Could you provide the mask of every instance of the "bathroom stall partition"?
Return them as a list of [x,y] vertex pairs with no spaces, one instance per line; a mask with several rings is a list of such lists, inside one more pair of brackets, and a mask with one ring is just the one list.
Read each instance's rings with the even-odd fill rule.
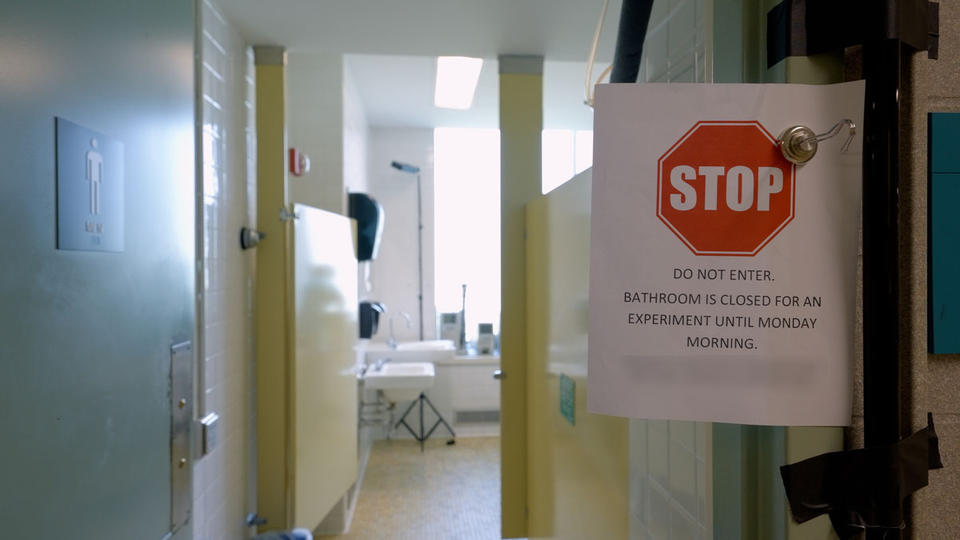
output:
[[587,170],[557,189],[527,205],[527,305],[528,461],[529,537],[544,538],[713,538],[714,489],[713,480],[713,432],[709,423],[632,419],[592,414],[586,412],[589,248],[592,170]]
[[[591,170],[587,170],[549,194],[526,205],[527,401],[527,420],[528,536],[532,538],[627,538],[629,533],[630,422],[624,418],[588,414],[586,410],[587,372],[587,325]],[[568,407],[563,410],[561,392]]]
[[[300,527],[314,530],[331,509],[347,494],[357,477],[357,384],[355,370],[355,348],[358,333],[357,310],[357,264],[354,245],[354,227],[351,219],[298,203],[282,224],[289,229],[290,236],[267,237],[278,243],[290,238],[285,252],[279,256],[290,268],[286,282],[262,284],[282,301],[282,313],[260,328],[260,332],[269,331],[285,342],[285,348],[258,356],[258,420],[260,425],[283,426],[284,432],[265,437],[260,429],[260,510],[270,530]],[[278,475],[264,482],[264,474]]]
[[354,348],[358,339],[356,229],[351,219],[302,204],[289,204],[286,173],[286,135],[285,116],[286,51],[281,47],[255,46],[257,109],[257,228],[267,236],[257,247],[257,493],[259,518],[266,519],[263,531],[304,527],[313,530],[343,497],[357,478],[357,387]]
[[256,91],[258,230],[267,234],[257,247],[256,317],[257,331],[257,449],[258,517],[268,520],[261,530],[279,530],[302,526],[313,531],[333,507],[347,494],[357,476],[357,385],[355,371],[355,347],[358,337],[357,267],[354,222],[346,217],[304,205],[289,203],[286,173],[285,101],[286,53],[282,47],[255,46]]

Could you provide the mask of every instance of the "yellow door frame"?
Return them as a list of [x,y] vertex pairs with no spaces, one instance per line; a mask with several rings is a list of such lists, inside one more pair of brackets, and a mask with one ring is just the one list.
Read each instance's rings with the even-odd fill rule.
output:
[[525,205],[541,194],[542,71],[544,59],[540,56],[506,56],[499,56],[500,90],[501,179],[501,365],[505,377],[501,381],[501,457],[502,537],[507,538],[525,537],[527,533],[527,421],[526,324]]

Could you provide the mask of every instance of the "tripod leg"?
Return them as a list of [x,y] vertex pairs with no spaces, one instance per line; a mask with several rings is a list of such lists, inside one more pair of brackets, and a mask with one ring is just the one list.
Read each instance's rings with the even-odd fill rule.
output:
[[445,420],[429,399],[429,398],[422,394],[421,394],[423,398],[433,411],[436,415],[438,419],[438,423],[442,423],[447,429],[450,432],[451,436],[456,437],[454,430],[452,428]]
[[426,400],[425,394],[421,392],[418,400],[419,402],[419,424],[420,430],[419,435],[419,439],[421,450],[422,454],[424,450],[424,442],[426,438],[424,435],[424,427],[423,418],[424,400]]
[[401,416],[401,419],[394,426],[394,428],[399,427],[406,417],[417,403],[417,400],[414,400],[408,407]]

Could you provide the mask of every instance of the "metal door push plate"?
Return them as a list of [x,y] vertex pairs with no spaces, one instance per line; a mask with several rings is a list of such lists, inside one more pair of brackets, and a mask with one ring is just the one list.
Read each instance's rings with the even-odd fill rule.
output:
[[175,531],[186,523],[190,516],[192,505],[192,468],[190,434],[193,415],[193,380],[194,376],[192,343],[188,341],[171,346],[171,419],[170,442],[171,469],[171,530]]

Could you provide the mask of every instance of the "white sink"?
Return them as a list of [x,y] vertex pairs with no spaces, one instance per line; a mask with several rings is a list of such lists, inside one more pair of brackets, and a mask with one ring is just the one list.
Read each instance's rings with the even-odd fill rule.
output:
[[456,352],[453,342],[448,340],[434,340],[430,341],[415,341],[398,343],[395,349],[381,343],[371,343],[366,346],[365,358],[368,364],[373,364],[380,360],[390,359],[391,363],[428,362],[436,363],[452,360]]
[[392,402],[410,401],[419,397],[420,393],[433,385],[435,374],[435,369],[433,363],[427,362],[413,362],[397,363],[389,362],[382,365],[378,370],[372,365],[365,374],[364,379],[365,388],[382,390],[386,398]]

